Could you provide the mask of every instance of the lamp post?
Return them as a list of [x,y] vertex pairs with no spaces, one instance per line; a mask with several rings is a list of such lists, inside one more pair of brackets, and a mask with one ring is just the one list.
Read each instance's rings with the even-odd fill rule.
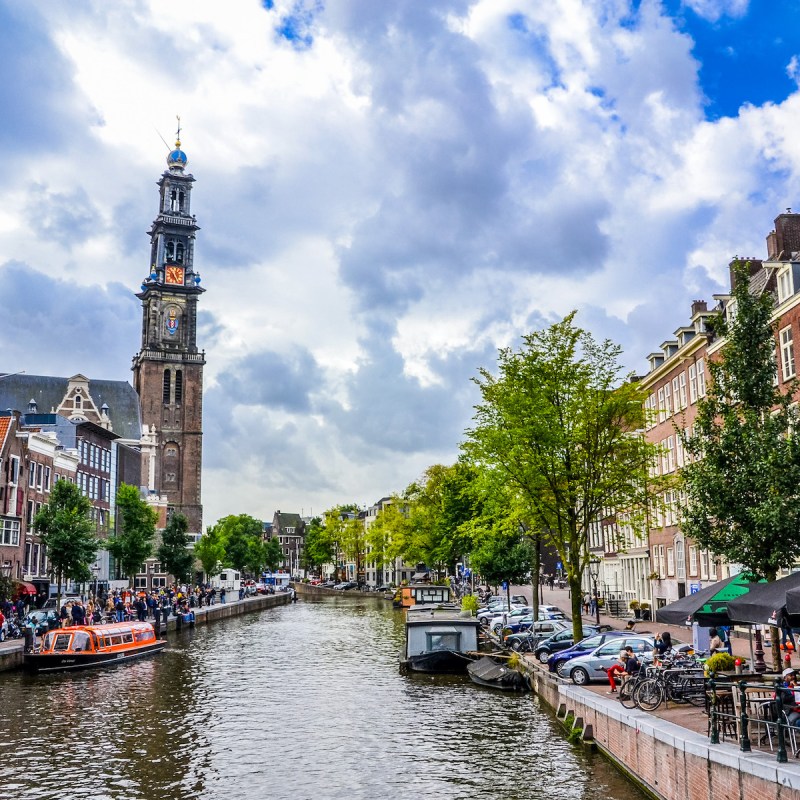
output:
[[599,628],[600,622],[600,613],[597,583],[599,575],[599,568],[601,563],[600,559],[593,557],[589,563],[589,570],[593,585],[593,594],[595,603],[596,623]]
[[93,582],[94,586],[93,591],[93,596],[96,604],[97,600],[98,576],[100,571],[100,567],[99,563],[95,563],[91,568],[91,572],[93,573]]

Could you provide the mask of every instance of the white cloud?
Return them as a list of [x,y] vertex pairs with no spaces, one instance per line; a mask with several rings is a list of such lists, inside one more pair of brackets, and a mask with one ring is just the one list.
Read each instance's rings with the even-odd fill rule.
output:
[[[201,346],[208,350],[204,496],[208,521],[239,511],[269,516],[276,507],[320,510],[336,501],[372,501],[407,484],[433,462],[452,459],[476,397],[468,378],[527,330],[578,308],[582,323],[625,344],[628,366],[641,368],[643,356],[687,318],[690,301],[723,288],[729,258],[737,252],[758,255],[774,214],[793,204],[800,164],[798,96],[714,122],[705,121],[692,42],[656,2],[644,2],[633,16],[629,2],[553,0],[340,1],[317,11],[307,30],[313,43],[296,47],[275,31],[294,3],[235,0],[222,11],[216,2],[142,0],[76,5],[61,1],[44,18],[27,11],[38,59],[58,66],[57,75],[36,72],[23,97],[9,100],[10,122],[29,122],[31,101],[45,123],[34,157],[0,138],[0,274],[12,281],[33,320],[53,312],[39,295],[64,281],[78,293],[66,306],[72,313],[91,297],[104,309],[91,318],[106,335],[122,317],[114,347],[97,354],[86,341],[75,356],[99,377],[123,377],[139,345],[135,291],[149,266],[146,230],[156,211],[156,185],[165,152],[154,128],[171,141],[177,113],[181,113],[198,217],[197,263],[203,275]],[[55,314],[48,328],[32,326],[6,351],[14,367],[41,372],[60,362],[55,342],[70,341],[70,314]],[[691,8],[708,19],[744,14],[747,3],[694,2]],[[26,283],[15,264],[26,264],[33,277]]]
[[747,13],[750,0],[685,0],[685,4],[701,17],[710,21],[715,22],[725,16],[736,18],[742,17]]

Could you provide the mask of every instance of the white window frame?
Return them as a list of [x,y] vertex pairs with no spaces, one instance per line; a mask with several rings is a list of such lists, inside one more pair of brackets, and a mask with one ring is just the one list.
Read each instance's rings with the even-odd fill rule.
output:
[[794,378],[796,374],[795,361],[793,346],[793,339],[792,326],[790,325],[779,331],[782,374],[784,382]]
[[667,381],[664,386],[664,401],[665,413],[667,418],[673,414],[672,397],[671,385],[669,381]]
[[701,358],[696,361],[697,373],[697,383],[698,397],[702,398],[706,396],[705,360]]
[[657,394],[658,410],[658,422],[660,423],[665,421],[666,417],[664,403],[664,391],[663,387],[658,390]]
[[689,365],[689,395],[690,403],[692,404],[696,403],[698,395],[697,394],[697,373],[696,364]]
[[688,572],[689,576],[694,577],[698,576],[698,549],[697,545],[689,545],[689,559]]
[[675,436],[675,459],[676,467],[680,469],[685,465],[685,460],[682,435],[683,437],[683,431],[678,431]]
[[675,553],[673,547],[669,547],[666,549],[667,563],[667,576],[672,577],[675,575]]
[[779,303],[782,303],[793,295],[793,276],[791,266],[788,266],[779,272],[777,277],[778,299]]
[[686,572],[685,553],[684,542],[678,539],[675,543],[676,567],[676,577],[678,581],[686,581]]
[[687,399],[686,372],[684,370],[679,376],[679,383],[680,405],[682,410],[687,408],[688,404]]

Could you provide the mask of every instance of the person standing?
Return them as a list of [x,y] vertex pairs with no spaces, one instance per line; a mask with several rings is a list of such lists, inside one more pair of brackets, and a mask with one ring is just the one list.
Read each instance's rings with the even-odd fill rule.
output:
[[161,609],[156,602],[152,610],[153,614],[153,624],[157,639],[160,638],[161,630]]
[[75,600],[72,605],[72,609],[71,613],[73,625],[77,626],[81,626],[85,624],[85,611],[80,600]]
[[721,652],[727,652],[725,647],[720,637],[716,628],[709,628],[709,655],[712,656]]

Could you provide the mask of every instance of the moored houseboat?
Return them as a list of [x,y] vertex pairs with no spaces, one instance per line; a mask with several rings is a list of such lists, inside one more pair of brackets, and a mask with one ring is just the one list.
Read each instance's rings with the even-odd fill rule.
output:
[[409,608],[421,605],[427,605],[447,603],[451,602],[451,586],[425,584],[406,585],[398,587],[393,598],[393,604],[395,608]]
[[453,673],[464,672],[477,651],[480,623],[468,612],[450,608],[419,606],[407,611],[405,647],[401,662],[401,669],[429,673]]
[[138,658],[163,650],[167,642],[156,637],[152,624],[144,622],[124,622],[105,625],[68,627],[50,631],[45,636],[41,646],[37,651],[24,654],[24,667],[33,672],[47,672],[83,669],[117,664]]

